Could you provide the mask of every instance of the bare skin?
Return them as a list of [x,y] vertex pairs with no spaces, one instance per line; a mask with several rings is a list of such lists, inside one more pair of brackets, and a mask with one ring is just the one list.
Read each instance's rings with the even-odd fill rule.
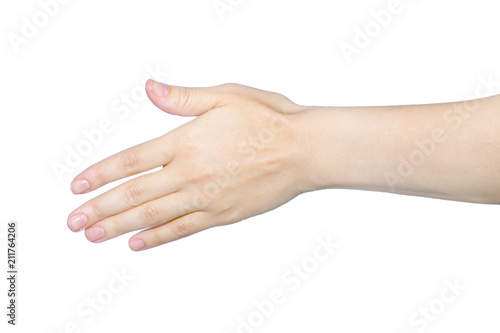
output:
[[74,194],[88,193],[106,184],[159,167],[158,171],[136,177],[88,201],[71,213],[68,219],[68,227],[75,232],[82,230],[91,242],[102,242],[132,231],[141,231],[130,237],[129,246],[134,251],[149,249],[193,234],[211,227],[234,223],[276,208],[302,193],[327,188],[346,188],[381,191],[479,203],[500,203],[500,95],[468,102],[409,106],[336,108],[299,106],[282,95],[235,84],[204,88],[189,88],[170,86],[149,80],[146,86],[147,95],[156,106],[167,113],[183,116],[198,116],[194,120],[158,138],[123,151],[87,168],[72,181],[71,188]]

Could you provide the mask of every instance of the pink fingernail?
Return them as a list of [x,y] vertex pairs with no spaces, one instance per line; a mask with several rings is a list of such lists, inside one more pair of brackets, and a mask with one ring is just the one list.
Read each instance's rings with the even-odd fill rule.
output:
[[138,251],[143,249],[144,247],[145,249],[145,242],[143,240],[139,239],[134,239],[136,240],[132,240],[129,245],[132,250],[134,251]]
[[82,230],[88,222],[88,219],[86,215],[82,214],[78,214],[71,216],[68,220],[68,225],[71,230],[75,232]]
[[86,236],[88,240],[94,242],[99,240],[103,238],[105,234],[105,232],[103,228],[98,226],[94,227],[92,227],[86,230]]
[[88,181],[86,180],[77,180],[72,182],[71,187],[72,192],[76,194],[80,194],[84,192],[90,188],[90,185]]
[[168,95],[169,91],[169,89],[167,85],[157,82],[153,80],[149,80],[148,82],[150,91],[155,95],[158,97],[165,97]]

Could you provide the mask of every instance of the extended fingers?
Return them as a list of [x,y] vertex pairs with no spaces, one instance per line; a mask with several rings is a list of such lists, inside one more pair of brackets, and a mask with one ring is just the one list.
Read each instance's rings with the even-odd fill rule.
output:
[[154,139],[123,151],[105,159],[95,164],[88,168],[80,174],[72,181],[71,190],[76,194],[86,193],[96,189],[108,183],[161,166],[170,162],[173,158],[173,148],[167,135]]
[[155,172],[138,177],[116,187],[87,202],[72,212],[68,218],[68,227],[73,231],[80,231],[108,217],[118,214],[152,200],[177,191],[181,185],[176,179],[175,172],[172,168],[168,167]]
[[101,221],[86,229],[85,233],[87,238],[91,241],[96,242],[101,242],[135,230],[139,230],[158,226],[168,222],[186,214],[191,213],[196,210],[191,197],[185,193],[181,192],[177,192],[152,201],[151,201],[117,215],[109,217]]

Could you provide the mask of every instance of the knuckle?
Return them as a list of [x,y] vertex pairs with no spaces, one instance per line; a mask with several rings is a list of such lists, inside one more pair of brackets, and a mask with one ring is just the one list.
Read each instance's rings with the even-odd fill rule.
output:
[[[202,156],[204,150],[206,150],[206,145],[204,146],[200,139],[187,136],[178,142],[177,148],[178,152],[177,156],[181,157],[176,161],[178,172],[181,174],[191,174],[191,175],[200,169],[201,162],[198,161],[200,156]],[[187,161],[192,163],[185,162]]]
[[241,212],[235,209],[227,209],[223,211],[219,214],[220,225],[221,224],[231,224],[239,221],[242,220],[242,216]]
[[120,229],[121,224],[120,224],[118,219],[114,217],[109,217],[111,218],[106,219],[105,224],[102,225],[104,226],[107,232],[107,233],[115,235],[121,234],[121,227]]
[[159,212],[157,207],[150,205],[148,205],[143,209],[142,214],[142,218],[145,223],[152,226],[158,223],[159,219]]
[[178,93],[177,93],[175,98],[175,102],[179,107],[187,109],[189,106],[193,97],[192,94],[192,89],[190,89],[186,87],[178,87]]
[[101,167],[97,165],[95,165],[93,166],[87,170],[87,177],[89,181],[95,185],[97,184],[101,184],[103,180],[103,173]]
[[180,238],[188,236],[191,234],[191,229],[190,219],[186,216],[182,217],[184,218],[178,220],[174,222],[172,226],[174,234],[178,237]]
[[101,220],[104,216],[102,208],[98,202],[96,201],[90,201],[88,204],[88,208],[92,216],[94,216],[97,220]]
[[184,170],[179,170],[176,174],[176,180],[183,184],[192,186],[196,186],[207,176],[199,166],[194,165],[186,167]]
[[142,203],[142,199],[145,192],[143,186],[138,184],[134,184],[136,185],[131,185],[126,188],[125,191],[125,199],[127,204],[131,206],[137,206],[141,204]]
[[123,169],[127,172],[132,172],[136,171],[139,165],[139,158],[137,154],[135,153],[126,153],[122,158],[122,163]]
[[287,107],[289,106],[293,106],[294,104],[287,96],[277,93],[275,93],[277,98],[279,102],[281,102],[283,106]]
[[220,86],[220,90],[223,95],[227,98],[229,99],[237,97],[244,97],[246,92],[245,87],[245,86],[239,84],[233,83],[225,83]]
[[241,90],[243,86],[239,84],[235,83],[226,83],[219,86],[224,90],[230,92],[240,91]]
[[192,205],[191,205],[187,203],[183,203],[178,206],[179,211],[179,214],[182,216],[189,213],[193,211]]

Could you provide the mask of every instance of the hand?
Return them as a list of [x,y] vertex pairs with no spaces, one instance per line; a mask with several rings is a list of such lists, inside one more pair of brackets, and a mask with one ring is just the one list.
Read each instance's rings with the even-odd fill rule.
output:
[[302,108],[281,95],[234,84],[205,88],[188,88],[169,86],[149,80],[146,85],[147,94],[153,103],[165,112],[183,116],[198,116],[194,120],[160,137],[116,154],[86,169],[72,181],[71,188],[74,194],[88,193],[111,182],[159,167],[158,171],[134,178],[85,203],[70,214],[68,221],[69,228],[74,231],[85,230],[86,237],[93,242],[102,242],[132,231],[143,230],[130,238],[129,247],[135,251],[147,249],[182,238],[211,227],[233,223],[275,208],[307,190],[309,185],[304,174],[307,162],[303,149],[305,132],[295,116]]

